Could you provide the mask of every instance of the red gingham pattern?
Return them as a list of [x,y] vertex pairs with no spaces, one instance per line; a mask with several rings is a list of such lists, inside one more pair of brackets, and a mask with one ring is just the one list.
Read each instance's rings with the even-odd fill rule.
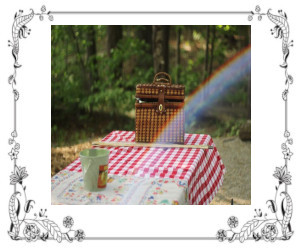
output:
[[[110,150],[109,161],[109,174],[120,175],[134,175],[140,177],[168,178],[183,179],[188,182],[188,192],[190,204],[197,205],[209,204],[219,189],[223,182],[225,171],[225,167],[216,148],[207,150],[199,149],[167,148],[169,149],[157,148],[133,147],[106,147]],[[101,141],[114,141],[135,142],[135,132],[131,131],[113,131]],[[215,146],[212,139],[209,135],[191,134],[185,134],[185,144],[199,145],[200,144]],[[82,170],[79,158],[66,167],[67,170],[81,172]]]

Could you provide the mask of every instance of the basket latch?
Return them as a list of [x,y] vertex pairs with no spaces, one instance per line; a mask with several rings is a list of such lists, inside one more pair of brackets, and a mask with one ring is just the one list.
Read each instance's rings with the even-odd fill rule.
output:
[[156,112],[160,113],[161,114],[165,113],[166,112],[165,107],[165,103],[164,99],[165,93],[165,86],[161,86],[160,88],[159,86],[158,100],[158,104]]

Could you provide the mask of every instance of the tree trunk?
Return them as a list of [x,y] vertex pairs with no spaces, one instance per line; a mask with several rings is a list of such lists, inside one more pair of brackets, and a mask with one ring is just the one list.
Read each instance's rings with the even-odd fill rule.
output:
[[[99,76],[97,64],[97,60],[96,56],[97,56],[96,38],[96,34],[95,27],[93,26],[87,26],[86,36],[87,42],[87,52],[86,50],[87,56],[87,62],[86,62],[88,70],[87,75],[87,87],[86,92],[87,90],[87,95],[91,95],[96,92],[95,91],[96,83],[99,79]],[[91,116],[93,114],[93,110],[94,104],[90,102],[89,110]]]
[[152,26],[150,25],[144,25],[142,26],[138,26],[137,29],[137,37],[141,40],[142,40],[147,44],[149,45],[149,48],[147,52],[152,53]]
[[213,26],[212,29],[213,29],[212,34],[211,49],[210,57],[210,61],[209,74],[207,75],[211,75],[212,73],[213,64],[214,54],[214,46],[215,40],[216,30],[216,26]]
[[[118,43],[122,38],[123,29],[121,25],[110,25],[108,26],[107,27],[107,55],[111,57],[114,48],[115,49],[116,48]],[[112,68],[114,75],[114,79],[118,79],[121,77],[122,73],[122,62],[119,62],[113,70]],[[112,83],[110,83],[110,87],[112,87]]]
[[[147,47],[146,52],[150,55],[152,56],[152,26],[150,25],[144,25],[142,26],[138,26],[137,29],[136,35],[139,40],[144,41],[147,45]],[[137,62],[137,66],[139,66],[145,68],[149,68],[152,66],[152,62],[150,60],[148,61],[143,60]]]
[[177,67],[176,82],[179,83],[180,73],[180,49],[181,35],[182,31],[181,28],[178,28],[177,33],[177,50],[176,59]]
[[210,32],[210,27],[211,26],[207,25],[206,44],[205,59],[205,63],[204,78],[203,80],[205,80],[207,76],[208,71],[209,59],[209,48]]
[[74,30],[74,26],[72,25],[70,25],[69,27],[68,25],[71,36],[72,36],[75,43],[76,53],[77,51],[77,57],[81,66],[81,69],[84,81],[84,88],[86,89],[90,87],[86,84],[89,84],[88,79],[87,73],[86,66],[83,59],[81,55],[82,55],[81,50],[80,52],[79,42],[76,35]]
[[97,63],[97,49],[96,44],[97,40],[95,27],[93,26],[86,26],[88,27],[87,34],[87,39],[88,43],[87,50],[87,58],[88,64],[92,64],[93,66],[88,68],[92,69],[93,70],[89,72],[89,79],[90,91],[92,94],[93,90],[92,90],[95,85],[96,82],[99,81],[99,75]]
[[152,39],[153,57],[154,67],[154,71],[155,73],[162,72],[168,72],[169,64],[169,26],[166,26],[156,25],[152,27],[153,34]]
[[122,34],[123,30],[121,25],[111,25],[107,26],[107,38],[108,36],[107,45],[107,53],[110,57],[111,55],[112,49],[116,48],[116,47],[118,43],[122,38]]

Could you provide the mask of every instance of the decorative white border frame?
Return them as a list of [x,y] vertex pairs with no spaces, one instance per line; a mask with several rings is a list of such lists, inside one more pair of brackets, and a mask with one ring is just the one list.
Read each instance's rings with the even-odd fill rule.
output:
[[[22,240],[31,241],[53,239],[59,242],[66,240],[70,242],[75,240],[82,241],[84,238],[88,240],[95,240],[107,239],[107,237],[85,237],[84,230],[72,230],[74,222],[73,217],[67,216],[63,219],[63,224],[66,229],[63,233],[55,222],[47,218],[46,213],[47,209],[42,209],[34,214],[34,218],[27,218],[27,215],[33,207],[34,200],[28,200],[26,194],[26,186],[23,185],[23,181],[28,175],[26,169],[17,164],[18,154],[20,150],[20,145],[17,141],[16,117],[17,103],[19,99],[19,93],[16,87],[17,79],[17,71],[21,66],[18,61],[20,39],[25,38],[30,34],[30,30],[26,25],[37,15],[42,22],[47,17],[51,22],[56,14],[138,14],[164,14],[168,13],[183,14],[248,14],[248,20],[252,21],[255,16],[260,22],[265,14],[272,23],[276,26],[271,30],[271,34],[282,40],[283,63],[279,66],[283,68],[285,75],[285,87],[282,94],[282,98],[285,104],[285,112],[284,116],[285,122],[284,141],[281,146],[284,159],[284,163],[282,167],[277,167],[273,175],[278,181],[278,185],[275,186],[275,199],[267,201],[273,217],[269,219],[267,213],[263,214],[261,209],[255,210],[256,214],[253,219],[245,223],[239,232],[234,230],[238,225],[238,218],[232,215],[228,220],[228,226],[231,228],[227,230],[220,229],[217,233],[216,237],[196,237],[200,240],[207,240],[216,239],[220,241],[228,240],[230,243],[237,239],[242,242],[248,239],[271,241],[280,240],[288,240],[292,237],[293,233],[291,226],[291,221],[293,209],[292,200],[288,192],[288,185],[291,185],[291,176],[288,170],[288,162],[293,154],[290,150],[290,146],[293,142],[288,129],[288,97],[290,85],[293,83],[293,78],[288,72],[288,65],[287,61],[289,54],[289,48],[293,42],[289,40],[289,26],[286,14],[279,10],[277,15],[272,14],[270,10],[265,13],[261,12],[260,6],[256,6],[255,11],[245,12],[203,12],[199,11],[187,12],[119,12],[69,12],[65,11],[61,12],[46,12],[46,7],[42,6],[40,12],[36,13],[31,9],[29,14],[23,16],[23,10],[15,14],[12,30],[12,41],[8,42],[12,49],[12,54],[14,59],[13,72],[8,79],[8,83],[12,86],[12,90],[14,101],[14,128],[8,141],[11,148],[9,155],[13,163],[13,171],[10,177],[10,184],[14,186],[14,191],[9,200],[9,215],[11,223],[8,233],[12,240]],[[178,237],[174,238],[170,237],[130,237],[130,239],[141,239],[147,240],[164,239],[168,240],[173,239],[188,240],[194,237]],[[21,206],[20,200],[17,198],[22,192],[25,198],[25,202],[22,206],[25,212],[23,219],[19,217]],[[110,237],[110,239],[129,239],[128,237]],[[23,230],[21,233],[21,225]]]

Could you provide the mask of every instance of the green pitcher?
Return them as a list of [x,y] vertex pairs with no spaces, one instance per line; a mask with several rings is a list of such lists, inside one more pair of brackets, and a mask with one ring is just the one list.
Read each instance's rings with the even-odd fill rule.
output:
[[[109,150],[101,148],[102,149],[87,149],[80,152],[80,159],[82,167],[83,172],[84,188],[86,190],[92,192],[98,191],[102,189],[106,186],[107,176],[107,168],[109,160]],[[106,172],[102,172],[105,168]],[[105,185],[102,185],[104,181]],[[101,176],[98,175],[101,174]],[[101,183],[101,185],[98,184]]]

